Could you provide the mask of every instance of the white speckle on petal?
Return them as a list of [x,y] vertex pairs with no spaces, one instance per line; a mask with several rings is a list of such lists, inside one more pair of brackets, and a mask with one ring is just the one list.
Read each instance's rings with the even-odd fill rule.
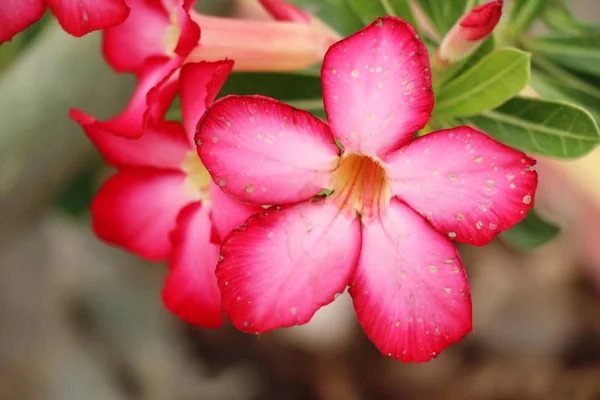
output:
[[529,195],[527,195],[523,197],[523,203],[526,204],[530,204],[532,200],[532,197]]

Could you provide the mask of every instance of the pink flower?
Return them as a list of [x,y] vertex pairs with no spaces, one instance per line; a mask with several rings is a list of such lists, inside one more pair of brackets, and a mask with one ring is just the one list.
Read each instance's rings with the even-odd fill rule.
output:
[[165,0],[161,1],[141,0],[128,0],[128,4],[132,7],[131,15],[126,22],[118,26],[104,31],[104,43],[103,48],[106,60],[117,72],[134,72],[138,80],[138,84],[128,105],[120,114],[106,121],[96,121],[98,129],[107,130],[127,138],[139,138],[150,121],[156,122],[161,120],[176,95],[178,71],[192,50],[197,45],[200,38],[200,29],[190,16],[190,9],[195,1],[191,0]]
[[436,55],[436,63],[447,64],[453,64],[471,55],[489,36],[498,23],[502,14],[503,0],[496,0],[477,6],[459,20],[448,33],[443,40]]
[[[459,340],[472,330],[470,290],[462,263],[451,240],[478,245],[489,243],[497,234],[521,221],[532,206],[537,179],[533,160],[474,129],[465,126],[436,132],[413,140],[413,135],[427,124],[434,102],[426,48],[412,27],[398,18],[385,17],[332,46],[325,57],[322,69],[323,98],[329,125],[305,112],[262,96],[229,96],[214,103],[200,121],[196,138],[198,151],[214,181],[233,197],[249,203],[275,205],[252,217],[223,241],[217,275],[225,312],[237,328],[246,332],[263,332],[308,322],[317,310],[331,301],[349,285],[357,317],[365,332],[382,353],[407,361],[428,361],[449,345]],[[328,197],[318,196],[325,188],[334,191]],[[345,148],[340,152],[335,139]]]
[[[131,15],[124,24],[104,31],[103,52],[108,63],[118,72],[134,72],[138,79],[138,85],[130,102],[122,113],[106,121],[98,121],[99,127],[129,138],[138,138],[149,120],[159,120],[166,110],[165,106],[171,103],[175,95],[174,86],[178,70],[185,62],[210,61],[235,59],[235,69],[249,71],[264,70],[277,71],[294,70],[311,66],[320,60],[329,46],[338,38],[333,31],[327,30],[314,19],[294,24],[287,22],[238,20],[200,15],[193,10],[194,0],[127,0],[132,9]],[[291,6],[279,0],[270,10],[276,15]],[[202,42],[198,43],[200,36],[200,27],[202,27]]]
[[64,30],[73,36],[80,37],[92,31],[120,24],[128,17],[129,9],[123,0],[1,0],[0,5],[0,43],[11,40],[14,35],[24,30],[41,18],[47,6],[49,7]]
[[133,140],[121,137],[100,128],[93,118],[77,110],[72,110],[71,117],[79,123],[110,165],[118,170],[101,188],[93,202],[91,211],[94,230],[99,237],[108,243],[120,246],[149,260],[163,260],[170,256],[169,272],[163,292],[164,305],[183,319],[202,326],[215,327],[222,324],[221,301],[214,273],[219,254],[218,244],[226,234],[259,208],[239,204],[223,194],[210,180],[208,173],[197,156],[193,140],[194,127],[207,106],[211,103],[232,68],[232,61],[210,63],[191,63],[183,67],[177,81],[182,103],[183,124],[165,121],[150,124],[140,139]]

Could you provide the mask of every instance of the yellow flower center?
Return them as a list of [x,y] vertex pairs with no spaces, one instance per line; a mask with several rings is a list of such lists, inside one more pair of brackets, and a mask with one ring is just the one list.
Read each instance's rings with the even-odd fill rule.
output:
[[387,178],[383,166],[377,161],[367,156],[356,154],[348,154],[343,156],[337,168],[333,173],[330,183],[333,192],[328,199],[343,210],[357,212],[363,220],[367,220],[379,217],[387,209],[391,196]]
[[186,187],[200,200],[204,202],[210,201],[210,186],[211,178],[209,173],[201,161],[197,153],[195,152],[189,152],[185,158],[181,166],[182,170],[187,174],[186,183]]

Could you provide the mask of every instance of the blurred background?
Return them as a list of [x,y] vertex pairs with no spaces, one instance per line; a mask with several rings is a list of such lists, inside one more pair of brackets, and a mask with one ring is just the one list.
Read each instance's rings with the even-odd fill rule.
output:
[[[166,273],[165,265],[147,263],[121,250],[107,246],[95,238],[91,230],[88,209],[93,194],[109,172],[77,124],[67,118],[73,105],[101,118],[117,114],[126,103],[135,85],[131,76],[113,74],[101,57],[98,32],[76,40],[62,31],[53,18],[45,18],[0,48],[0,400],[172,400],[321,399],[325,400],[480,399],[502,400],[515,399],[600,399],[600,226],[600,155],[597,150],[583,160],[563,162],[540,160],[539,212],[563,228],[557,239],[536,250],[518,251],[498,240],[485,248],[464,247],[460,249],[472,286],[475,332],[428,364],[410,366],[382,356],[361,333],[347,295],[340,296],[333,304],[319,311],[310,324],[259,336],[240,333],[228,325],[218,330],[202,330],[182,323],[163,308],[159,294]],[[234,1],[198,0],[199,11],[222,15],[239,13]],[[597,0],[573,1],[573,11],[585,20],[600,22],[600,8]]]

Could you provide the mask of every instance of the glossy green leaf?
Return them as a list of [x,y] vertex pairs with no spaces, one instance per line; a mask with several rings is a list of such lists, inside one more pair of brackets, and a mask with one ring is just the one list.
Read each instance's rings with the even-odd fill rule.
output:
[[535,53],[546,57],[560,64],[581,72],[592,74],[600,77],[600,34],[585,36],[553,37],[549,37],[529,38],[522,41],[524,45]]
[[464,13],[470,9],[473,4],[473,2],[469,0],[418,0],[419,3],[423,11],[437,30],[442,38],[460,18]]
[[530,63],[530,54],[510,47],[496,50],[488,55],[462,75],[440,88],[436,100],[435,114],[461,117],[479,114],[484,111],[490,110],[502,104],[519,93],[526,85],[529,79]]
[[469,120],[486,133],[507,145],[525,152],[541,154],[561,158],[572,158],[582,156],[589,152],[600,143],[600,134],[596,123],[591,115],[585,110],[575,105],[538,99],[516,97],[495,110],[486,112],[479,116],[473,117]]
[[502,240],[513,247],[521,249],[530,249],[542,246],[546,244],[556,237],[561,232],[559,227],[541,218],[534,210],[530,210],[525,219],[508,231],[501,233],[499,236]]

